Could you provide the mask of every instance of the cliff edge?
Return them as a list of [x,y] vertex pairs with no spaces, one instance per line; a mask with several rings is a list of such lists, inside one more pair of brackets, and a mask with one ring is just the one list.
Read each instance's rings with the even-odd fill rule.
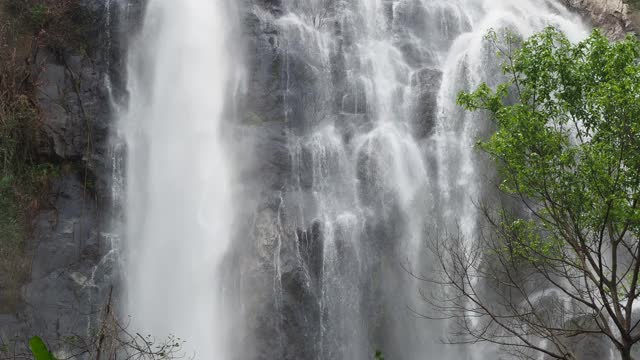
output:
[[613,39],[621,39],[628,33],[637,33],[640,23],[640,1],[634,0],[564,0],[567,6],[581,13],[590,20],[594,26],[601,28],[606,35]]

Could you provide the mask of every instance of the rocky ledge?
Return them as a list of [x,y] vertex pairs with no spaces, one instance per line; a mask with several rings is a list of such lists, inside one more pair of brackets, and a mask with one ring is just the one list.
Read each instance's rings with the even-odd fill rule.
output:
[[628,33],[636,33],[640,22],[640,17],[639,13],[630,2],[636,0],[564,0],[568,6],[580,12],[591,20],[592,24],[602,29],[607,36],[613,39],[621,39]]

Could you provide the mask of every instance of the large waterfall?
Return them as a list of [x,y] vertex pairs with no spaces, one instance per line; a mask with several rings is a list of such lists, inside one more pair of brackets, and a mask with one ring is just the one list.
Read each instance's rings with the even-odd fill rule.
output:
[[122,123],[128,147],[127,176],[127,313],[134,314],[132,326],[159,337],[175,334],[186,340],[188,349],[197,349],[199,357],[210,358],[209,354],[220,353],[224,345],[224,320],[219,311],[218,265],[229,243],[233,201],[230,192],[230,165],[222,145],[221,126],[224,114],[225,95],[232,84],[233,59],[227,49],[231,27],[224,2],[213,0],[149,0],[140,37],[132,45],[129,64],[130,109]]
[[[129,63],[130,106],[120,125],[127,141],[126,211],[127,229],[127,308],[135,327],[160,336],[171,333],[186,339],[203,359],[370,359],[378,348],[390,359],[496,359],[489,348],[458,348],[439,344],[448,331],[447,324],[415,316],[425,308],[419,292],[430,285],[415,280],[406,270],[429,271],[430,257],[425,245],[433,231],[458,225],[471,240],[481,222],[473,202],[492,197],[494,173],[490,164],[472,148],[477,138],[492,131],[490,125],[478,116],[467,115],[455,105],[456,93],[485,81],[495,84],[501,76],[491,48],[482,39],[489,29],[508,28],[524,36],[553,24],[575,41],[584,37],[589,29],[557,0],[246,0],[149,0],[143,27],[132,45]],[[247,77],[237,92],[237,75],[246,69]]]

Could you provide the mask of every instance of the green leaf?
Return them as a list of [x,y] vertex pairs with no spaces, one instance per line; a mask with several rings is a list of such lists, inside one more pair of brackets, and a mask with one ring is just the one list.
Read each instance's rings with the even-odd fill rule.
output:
[[40,337],[34,335],[29,341],[29,346],[36,360],[57,360],[49,350],[44,342]]

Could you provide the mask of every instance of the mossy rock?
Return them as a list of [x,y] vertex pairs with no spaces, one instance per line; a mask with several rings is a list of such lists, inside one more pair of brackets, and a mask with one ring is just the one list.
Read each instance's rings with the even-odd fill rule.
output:
[[5,176],[0,179],[0,313],[8,313],[13,312],[20,301],[20,288],[28,280],[29,268],[29,263],[26,253],[25,245],[28,232],[28,225],[24,201],[15,189],[15,179],[9,176]]

